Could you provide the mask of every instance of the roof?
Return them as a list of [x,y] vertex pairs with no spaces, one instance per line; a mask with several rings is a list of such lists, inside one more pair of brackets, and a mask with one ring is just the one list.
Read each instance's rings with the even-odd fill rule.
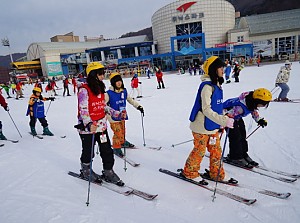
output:
[[139,43],[148,41],[147,37],[146,35],[143,35],[139,36],[130,37],[115,39],[93,42],[41,42],[33,43],[28,47],[27,54],[27,59],[31,60],[38,59],[42,56],[43,52],[50,52],[63,54],[67,54],[85,52],[85,50],[104,47],[124,45],[136,43]]
[[245,24],[249,29],[250,35],[256,35],[268,33],[282,32],[290,30],[300,29],[300,9],[295,9],[293,10],[289,10],[277,12],[262,14],[258,15],[254,15],[243,17],[237,21],[238,23],[236,28],[245,28]]

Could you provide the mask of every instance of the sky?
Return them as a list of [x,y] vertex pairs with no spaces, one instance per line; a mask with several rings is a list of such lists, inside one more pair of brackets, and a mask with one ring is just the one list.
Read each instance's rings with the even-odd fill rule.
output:
[[[50,42],[50,38],[56,35],[62,35],[73,31],[75,36],[79,36],[81,42],[84,36],[95,37],[102,35],[106,38],[117,38],[124,34],[141,30],[152,26],[151,22],[151,18],[154,13],[162,7],[177,0],[128,0],[130,1],[118,0],[104,1],[94,0],[85,1],[79,0],[54,0],[50,1],[28,0],[1,0],[0,27],[0,39],[8,38],[11,46],[11,53],[26,53],[28,46],[34,42]],[[0,50],[0,55],[9,55],[9,48],[1,45]]]
[[[142,120],[139,111],[128,104],[127,109],[129,118],[126,122],[126,138],[141,149],[127,149],[126,153],[129,158],[142,164],[138,167],[127,166],[127,172],[124,171],[124,161],[116,157],[114,170],[127,185],[154,194],[159,194],[155,200],[147,201],[135,196],[124,196],[95,185],[91,185],[90,196],[90,206],[86,206],[88,186],[87,182],[68,176],[68,171],[79,172],[80,166],[81,142],[75,129],[77,109],[77,96],[62,97],[62,90],[58,90],[59,95],[54,102],[45,102],[49,127],[55,136],[40,140],[29,135],[29,119],[25,114],[33,86],[24,85],[24,99],[16,100],[12,98],[7,100],[11,116],[23,137],[21,138],[9,116],[0,106],[0,118],[5,136],[10,139],[19,140],[19,143],[0,141],[5,144],[0,150],[0,223],[39,223],[43,222],[56,223],[114,223],[118,222],[127,223],[163,223],[167,222],[178,223],[202,222],[209,223],[227,222],[236,223],[300,223],[300,179],[293,183],[286,183],[225,164],[224,168],[227,175],[236,179],[243,185],[292,194],[288,199],[284,200],[264,195],[250,189],[218,184],[217,188],[249,198],[256,198],[257,202],[250,206],[245,205],[218,194],[212,203],[212,192],[159,172],[159,167],[175,171],[183,166],[193,147],[192,141],[173,147],[171,145],[191,140],[192,136],[188,119],[201,81],[199,75],[191,76],[187,73],[183,75],[164,73],[165,89],[156,89],[157,83],[155,78],[140,77],[142,97],[138,102],[144,107],[145,115]],[[287,103],[271,102],[268,108],[259,110],[261,116],[267,120],[268,124],[266,128],[260,128],[248,139],[250,156],[262,166],[287,172],[300,174],[300,152],[299,148],[300,128],[300,103]],[[240,74],[240,83],[223,84],[224,99],[239,96],[242,92],[264,87],[272,91],[277,73],[282,63],[266,65],[262,62],[261,67],[245,67]],[[291,76],[289,82],[290,90],[288,98],[300,98],[299,75],[300,66],[299,62],[293,62]],[[244,118],[248,136],[257,126],[250,116]],[[102,165],[100,157],[96,155],[93,162],[94,172],[101,173]],[[146,146],[163,146],[160,151],[143,148],[142,122],[144,127]],[[208,159],[204,158],[199,172],[203,172],[209,165]],[[228,153],[228,143],[224,146],[224,136],[220,145],[225,149],[224,155]],[[123,80],[130,93],[130,77]],[[36,128],[37,132],[42,133],[42,126],[37,121]],[[278,97],[279,91],[274,89],[273,98]],[[105,85],[109,87],[109,82],[105,79]],[[109,135],[111,140],[112,134],[109,126]],[[56,84],[61,88],[62,82]],[[64,139],[59,137],[65,135]],[[214,187],[214,183],[209,184]]]

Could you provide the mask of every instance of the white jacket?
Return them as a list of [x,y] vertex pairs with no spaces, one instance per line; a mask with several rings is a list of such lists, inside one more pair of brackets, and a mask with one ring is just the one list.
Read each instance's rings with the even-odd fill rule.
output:
[[279,84],[282,83],[287,83],[289,81],[290,73],[290,68],[285,67],[287,66],[282,66],[280,69],[279,73],[278,74],[275,82]]

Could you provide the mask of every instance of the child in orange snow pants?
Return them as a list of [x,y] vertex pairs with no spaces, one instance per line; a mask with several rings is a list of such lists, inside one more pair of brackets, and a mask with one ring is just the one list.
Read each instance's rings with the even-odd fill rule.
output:
[[[184,175],[188,178],[192,179],[200,176],[199,172],[200,168],[200,164],[202,160],[205,155],[206,149],[207,147],[209,154],[210,152],[210,176],[211,178],[216,180],[216,179],[220,180],[224,179],[225,175],[224,168],[223,170],[223,165],[221,165],[220,174],[218,178],[218,174],[222,152],[222,150],[220,144],[220,140],[218,132],[212,135],[201,134],[193,132],[192,132],[194,139],[194,147],[189,156],[187,159],[183,172]],[[212,137],[216,139],[215,143],[210,144],[210,138]]]

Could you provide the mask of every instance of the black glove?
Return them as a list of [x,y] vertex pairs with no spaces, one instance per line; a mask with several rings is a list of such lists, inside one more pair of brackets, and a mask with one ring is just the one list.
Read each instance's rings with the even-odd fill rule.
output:
[[48,100],[54,101],[55,99],[55,97],[49,97]]
[[137,108],[137,110],[139,110],[144,117],[144,111],[143,107],[139,105]]
[[5,111],[9,111],[9,107],[7,106],[5,106],[4,109]]
[[267,122],[268,121],[264,120],[264,118],[261,119],[257,122],[259,126],[261,126],[263,129],[266,125],[267,127]]
[[40,100],[43,100],[43,96],[41,94],[39,97]]
[[278,83],[275,83],[275,87],[278,87],[279,86]]
[[140,84],[142,84],[142,82],[137,82]]

